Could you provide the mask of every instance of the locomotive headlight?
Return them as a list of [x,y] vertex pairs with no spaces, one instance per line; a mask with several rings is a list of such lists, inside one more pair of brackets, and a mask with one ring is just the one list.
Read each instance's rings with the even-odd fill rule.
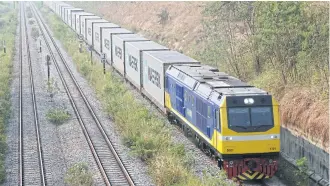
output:
[[245,104],[253,104],[254,103],[254,99],[252,98],[245,98],[244,101]]
[[225,140],[232,140],[232,137],[227,137],[229,136],[225,137]]

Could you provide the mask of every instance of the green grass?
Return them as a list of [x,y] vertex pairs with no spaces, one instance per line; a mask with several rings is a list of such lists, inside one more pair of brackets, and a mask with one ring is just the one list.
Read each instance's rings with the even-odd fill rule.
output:
[[78,69],[95,89],[98,97],[102,102],[104,107],[114,120],[117,127],[120,131],[126,145],[132,149],[133,153],[147,163],[150,174],[157,185],[187,185],[191,186],[198,185],[232,185],[225,181],[226,176],[223,174],[210,176],[206,172],[202,179],[196,177],[195,173],[191,171],[191,166],[195,165],[189,161],[189,156],[185,151],[183,145],[174,144],[171,139],[171,134],[167,126],[165,126],[166,118],[160,118],[150,112],[142,103],[135,99],[131,91],[123,84],[121,79],[111,73],[111,71],[107,71],[106,75],[103,74],[103,68],[101,62],[95,62],[93,66],[90,64],[88,52],[79,53],[79,43],[74,33],[54,14],[47,8],[43,8],[42,11],[56,38],[60,40],[65,48],[76,64]]
[[[5,153],[7,148],[6,141],[5,129],[10,113],[10,87],[12,68],[12,62],[14,54],[14,49],[15,37],[17,22],[17,11],[15,10],[7,4],[3,3],[4,4],[0,4],[0,19],[2,23],[0,27],[0,43],[1,41],[0,48],[0,67],[1,71],[0,76],[0,183],[4,182],[5,176],[5,169],[4,165]],[[6,42],[6,54],[4,54],[2,43],[4,39]]]
[[70,114],[66,111],[62,109],[56,108],[52,108],[54,109],[51,109],[47,112],[46,117],[48,120],[55,124],[60,125],[58,124],[62,124],[67,121],[68,121],[69,117],[70,119]]
[[89,172],[87,164],[83,163],[78,163],[76,164],[75,164],[71,167],[68,170],[65,176],[65,183],[71,186],[92,186],[93,183],[92,174]]

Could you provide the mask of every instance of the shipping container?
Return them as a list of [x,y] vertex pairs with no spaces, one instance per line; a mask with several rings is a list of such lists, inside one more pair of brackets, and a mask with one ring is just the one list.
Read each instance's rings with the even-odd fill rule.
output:
[[86,25],[87,32],[86,36],[88,45],[90,45],[94,46],[93,40],[94,36],[93,32],[94,34],[93,28],[94,30],[94,25],[98,23],[109,23],[109,22],[103,19],[96,19],[98,20],[92,19],[88,20],[87,18]]
[[94,14],[90,13],[83,12],[81,13],[76,14],[75,19],[76,17],[76,26],[75,24],[77,34],[80,35],[81,35],[81,18],[84,16],[89,16],[91,17],[96,16]]
[[102,48],[101,47],[102,53],[104,53],[106,55],[106,59],[108,63],[112,64],[112,54],[111,49],[112,35],[115,34],[132,34],[132,32],[123,28],[105,28],[107,29],[102,29]]
[[63,7],[62,9],[63,11],[62,16],[62,20],[63,20],[66,25],[67,23],[66,19],[67,17],[67,11],[68,9],[72,9],[75,7]]
[[84,40],[87,41],[87,20],[99,20],[103,19],[98,16],[80,16],[80,25],[81,29],[80,27],[81,31],[80,32],[83,37]]
[[98,54],[102,54],[102,38],[102,29],[113,28],[119,28],[121,27],[117,25],[112,23],[95,23],[93,26],[93,35],[94,35],[93,39],[93,43],[94,49]]
[[64,22],[65,10],[68,8],[75,8],[69,5],[62,5],[60,9],[60,17]]
[[72,28],[72,13],[75,12],[82,12],[85,10],[78,8],[73,8],[71,9],[67,9],[67,14],[66,21],[68,25]]
[[149,39],[144,38],[137,34],[117,34],[112,36],[112,52],[113,62],[113,66],[118,72],[124,76],[125,76],[125,62],[124,64],[125,58],[125,43],[128,42],[147,41],[149,41]]
[[125,45],[125,70],[126,74],[125,78],[127,79],[135,86],[140,90],[142,86],[142,73],[141,75],[142,69],[141,71],[142,63],[141,65],[142,57],[142,52],[145,51],[170,50],[168,48],[152,41],[143,41],[139,42],[126,42]]
[[77,34],[80,34],[80,16],[85,15],[93,16],[95,14],[84,12],[73,12],[72,15],[72,26],[73,30],[75,30]]
[[143,51],[142,54],[142,76],[143,74],[141,92],[145,95],[162,110],[165,112],[165,73],[167,69],[170,65],[179,64],[201,64],[198,61],[176,51]]

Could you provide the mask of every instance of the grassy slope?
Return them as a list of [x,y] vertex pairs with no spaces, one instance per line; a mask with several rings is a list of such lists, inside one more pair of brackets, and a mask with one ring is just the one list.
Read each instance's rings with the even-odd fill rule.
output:
[[0,41],[6,40],[6,54],[4,54],[3,48],[1,43],[0,49],[0,67],[1,71],[0,76],[0,183],[4,181],[5,177],[5,171],[4,162],[6,147],[7,149],[6,143],[5,128],[10,112],[10,86],[12,67],[12,62],[14,54],[15,36],[17,20],[17,11],[12,8],[14,7],[9,7],[9,5],[4,3],[0,3],[0,35]]
[[108,112],[113,118],[118,128],[121,132],[126,145],[132,149],[134,153],[148,164],[150,174],[157,185],[224,185],[232,185],[225,180],[225,174],[213,175],[205,174],[202,180],[197,178],[190,168],[193,164],[187,157],[183,146],[172,143],[169,130],[164,126],[165,122],[149,112],[147,108],[137,101],[132,94],[119,78],[114,76],[109,72],[103,76],[103,67],[98,61],[92,66],[89,61],[89,55],[87,52],[79,53],[78,48],[79,43],[74,33],[54,14],[48,11],[50,10],[45,8],[42,11],[54,33],[56,38],[60,40],[77,65],[78,69],[88,80],[90,84],[95,88],[98,98],[103,101],[104,106]]
[[[101,2],[96,4],[91,2],[70,2],[73,6],[82,8],[133,31],[142,34],[151,39],[167,46],[175,50],[182,51],[186,54],[197,58],[198,59],[208,57],[206,56],[194,56],[195,51],[201,50],[204,46],[202,35],[203,30],[202,23],[203,16],[202,12],[204,8],[209,2],[119,2]],[[329,119],[328,98],[327,94],[323,95],[317,90],[317,86],[311,84],[309,87],[296,85],[292,85],[284,87],[275,85],[281,84],[279,74],[275,74],[271,71],[262,74],[253,80],[250,84],[264,89],[276,96],[280,103],[281,118],[281,122],[283,126],[291,130],[294,134],[305,137],[327,151],[329,150]],[[169,12],[169,21],[164,25],[159,24],[159,15],[163,8]],[[201,61],[208,64],[208,61]]]

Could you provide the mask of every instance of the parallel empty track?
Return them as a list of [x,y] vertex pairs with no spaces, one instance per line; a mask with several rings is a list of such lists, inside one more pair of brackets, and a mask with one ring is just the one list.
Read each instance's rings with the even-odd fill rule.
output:
[[[26,9],[25,3],[20,3],[20,29],[19,52],[20,67],[19,88],[19,158],[19,185],[46,185],[46,179],[44,169],[43,155],[42,150],[38,116],[37,108],[34,85],[32,65],[31,60],[28,29],[27,29],[25,9]],[[23,70],[24,67],[30,70]],[[28,67],[24,66],[28,64]],[[30,94],[26,93],[29,92]]]
[[38,25],[47,47],[51,58],[55,66],[76,115],[79,123],[93,155],[104,181],[106,185],[135,185],[123,162],[116,151],[114,146],[108,137],[101,123],[75,78],[66,61],[47,27],[35,6],[31,4],[32,9]]

